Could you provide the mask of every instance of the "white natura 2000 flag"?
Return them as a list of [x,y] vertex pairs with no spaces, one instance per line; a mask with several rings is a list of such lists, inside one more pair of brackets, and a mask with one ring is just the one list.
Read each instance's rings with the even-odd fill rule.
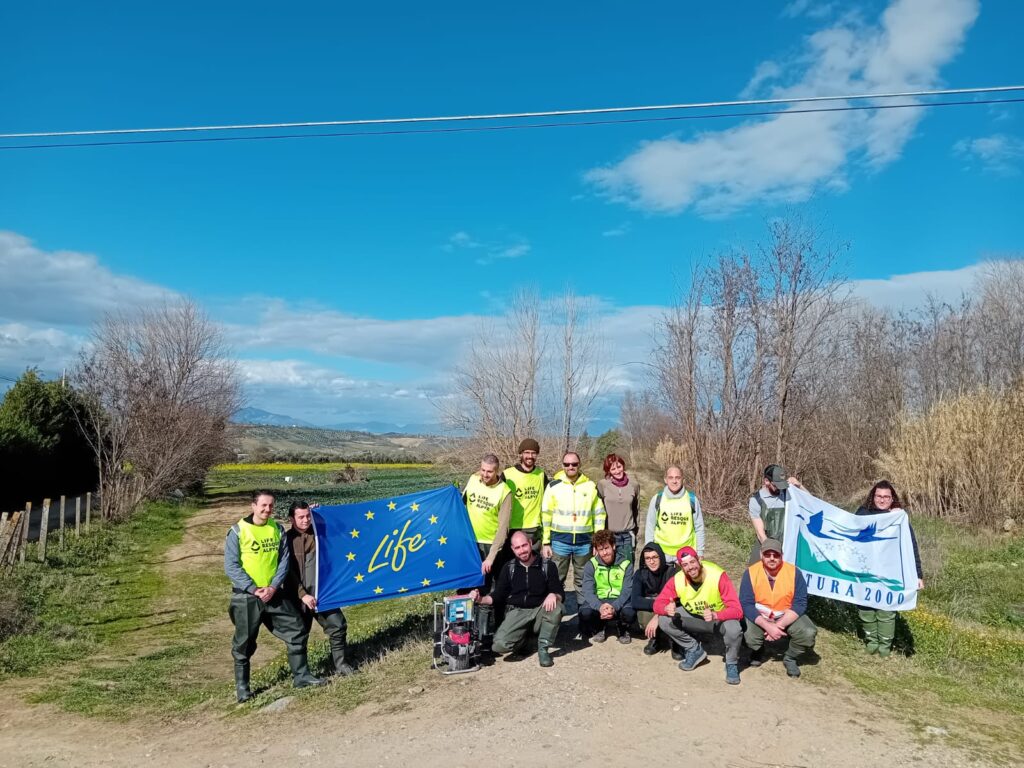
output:
[[802,489],[790,486],[786,510],[784,560],[797,566],[806,577],[808,593],[865,606],[887,610],[907,610],[916,607],[917,574],[907,513],[902,510],[865,516],[855,515],[814,497]]

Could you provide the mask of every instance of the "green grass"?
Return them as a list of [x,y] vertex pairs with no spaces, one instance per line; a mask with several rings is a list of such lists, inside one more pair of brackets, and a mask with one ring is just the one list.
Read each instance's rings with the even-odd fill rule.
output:
[[[209,473],[206,483],[206,495],[212,498],[251,492],[257,489],[267,489],[281,493],[277,503],[285,509],[292,498],[325,503],[346,503],[407,493],[420,489],[441,485],[453,480],[434,468],[386,469],[359,469],[362,480],[350,483],[334,483],[335,471],[326,471],[316,465],[309,465],[307,469],[282,471],[258,469],[234,470],[215,469]],[[292,477],[292,482],[285,482],[285,476]]]
[[[61,561],[25,570],[24,579],[38,584],[31,597],[41,610],[36,630],[0,645],[0,655],[6,674],[39,675],[40,685],[29,697],[32,701],[53,703],[68,711],[101,717],[166,716],[209,710],[235,711],[230,655],[230,628],[211,637],[210,622],[226,612],[229,587],[219,561],[201,560],[167,578],[163,563],[167,550],[179,542],[196,507],[154,503],[129,522],[100,529],[64,553]],[[347,608],[351,656],[362,669],[361,674],[323,690],[299,692],[299,701],[346,711],[367,700],[383,700],[396,684],[424,678],[429,668],[432,596],[423,595]],[[293,497],[326,503],[356,501],[395,495],[442,484],[446,479],[422,470],[373,470],[366,473],[367,481],[339,487],[306,482]],[[253,672],[254,701],[237,711],[247,712],[294,692],[281,643],[264,633],[260,645],[280,648],[272,659]],[[329,665],[329,648],[315,625],[309,650],[313,672],[324,672]],[[198,530],[212,551],[217,549],[225,531],[218,525]],[[227,482],[237,486],[243,478],[221,476],[220,497]],[[278,514],[285,510],[290,495],[278,500]]]
[[66,534],[64,547],[60,548],[51,541],[46,564],[34,562],[35,548],[30,545],[26,563],[5,580],[3,588],[18,594],[34,617],[27,633],[10,637],[0,644],[0,676],[32,674],[43,668],[80,658],[94,649],[116,641],[128,633],[138,632],[162,620],[149,609],[161,588],[155,568],[144,564],[152,555],[180,541],[186,520],[195,510],[194,506],[169,503],[153,503],[145,506],[135,518],[120,525],[93,525],[92,530],[79,538]]

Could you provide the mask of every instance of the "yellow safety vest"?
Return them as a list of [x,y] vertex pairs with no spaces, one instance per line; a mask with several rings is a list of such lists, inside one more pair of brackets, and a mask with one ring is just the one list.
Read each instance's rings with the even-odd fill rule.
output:
[[467,509],[477,542],[489,544],[493,542],[499,528],[499,512],[502,502],[510,492],[508,484],[500,480],[494,485],[488,486],[482,482],[477,474],[473,474],[467,483],[464,493]]
[[696,549],[697,541],[693,521],[693,506],[691,502],[692,494],[684,490],[680,498],[672,498],[662,492],[657,505],[654,539],[670,559],[681,547],[688,546]]
[[629,564],[626,559],[607,566],[597,557],[592,557],[590,561],[594,564],[595,587],[596,596],[600,599],[616,599],[621,595],[624,578]]
[[270,586],[279,564],[279,550],[282,532],[275,520],[271,518],[263,526],[257,526],[242,519],[238,521],[239,534],[240,564],[258,588]]
[[603,504],[598,495],[596,485],[584,473],[579,475],[575,484],[569,482],[564,473],[560,470],[546,489],[542,501],[543,544],[551,544],[552,533],[570,534],[574,544],[587,541],[593,533],[606,527],[606,514]]
[[708,561],[702,561],[704,576],[703,581],[696,590],[681,570],[675,575],[674,580],[677,598],[681,606],[688,612],[699,617],[707,607],[716,612],[722,611],[725,607],[719,588],[719,582],[724,570],[718,566]]
[[526,529],[539,527],[541,523],[541,504],[544,488],[544,473],[539,467],[535,467],[531,472],[525,473],[515,467],[509,467],[504,472],[504,476],[513,493],[510,528],[515,529]]

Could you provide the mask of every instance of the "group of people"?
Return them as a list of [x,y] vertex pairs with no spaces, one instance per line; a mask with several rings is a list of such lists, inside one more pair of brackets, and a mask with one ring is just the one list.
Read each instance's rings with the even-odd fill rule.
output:
[[[479,605],[483,634],[491,642],[487,652],[522,654],[535,636],[539,665],[553,666],[552,649],[565,612],[565,582],[571,564],[580,635],[599,644],[611,636],[628,645],[636,633],[647,640],[642,653],[650,656],[667,649],[683,671],[691,671],[707,659],[703,639],[718,634],[724,642],[726,683],[738,685],[741,647],[748,646],[750,668],[764,663],[766,642],[785,644],[783,663],[789,677],[800,677],[799,659],[813,648],[817,630],[807,613],[806,581],[800,571],[782,557],[788,487],[800,483],[776,463],[765,468],[761,487],[749,498],[748,509],[756,540],[738,591],[723,568],[704,558],[706,532],[699,499],[684,486],[681,468],[670,465],[664,474],[664,486],[649,500],[642,548],[637,559],[640,486],[626,471],[626,460],[614,453],[604,459],[604,477],[595,483],[582,472],[579,454],[569,451],[562,456],[561,469],[551,479],[537,464],[541,448],[535,439],[523,439],[518,448],[519,462],[503,470],[496,454],[486,454],[464,487],[463,498],[481,558],[481,584],[468,592]],[[285,531],[273,517],[274,492],[255,491],[250,513],[230,528],[225,542],[224,567],[233,587],[228,611],[235,628],[232,645],[237,701],[250,699],[250,660],[262,625],[285,643],[294,685],[299,688],[326,684],[309,670],[306,645],[315,620],[329,638],[334,674],[346,676],[355,672],[346,659],[346,621],[341,609],[319,611],[316,600],[316,537],[309,504],[295,501],[289,508],[290,528]],[[858,612],[868,652],[888,656],[894,640],[896,613],[862,606]],[[899,497],[890,482],[877,482],[856,514],[876,514],[901,508]],[[914,551],[919,576],[922,568],[915,538]]]
[[[639,485],[626,472],[626,460],[614,453],[604,458],[604,477],[596,483],[582,473],[580,456],[571,450],[562,456],[562,468],[550,479],[537,464],[541,446],[528,438],[518,446],[519,462],[501,471],[498,456],[488,453],[466,484],[463,496],[481,555],[482,585],[470,593],[482,606],[491,606],[497,623],[491,648],[492,653],[524,653],[531,635],[536,635],[539,665],[552,666],[551,648],[565,611],[564,586],[571,564],[580,635],[598,644],[613,636],[626,645],[639,633],[648,640],[642,652],[652,656],[665,646],[683,671],[691,671],[707,659],[702,638],[720,634],[725,646],[726,683],[738,685],[741,647],[747,644],[750,667],[760,666],[766,658],[765,643],[785,644],[782,661],[789,677],[800,677],[799,659],[813,649],[817,629],[807,614],[808,599],[805,576],[793,565],[782,560],[788,486],[803,487],[777,463],[765,467],[761,486],[748,500],[748,510],[756,539],[738,590],[723,568],[704,558],[706,531],[700,503],[693,491],[685,488],[680,466],[667,467],[664,487],[652,496],[647,511],[643,547],[637,560],[635,553],[639,532]],[[894,637],[896,613],[862,606],[858,612],[869,653],[890,654]],[[875,514],[900,508],[899,498],[889,482],[877,482],[857,514]],[[914,549],[919,575],[922,569],[915,539]]]

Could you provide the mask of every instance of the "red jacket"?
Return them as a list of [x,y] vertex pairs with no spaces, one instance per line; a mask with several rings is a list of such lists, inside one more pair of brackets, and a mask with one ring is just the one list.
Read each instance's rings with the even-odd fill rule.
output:
[[[743,613],[737,592],[727,574],[723,572],[719,581],[719,591],[725,606],[723,610],[716,613],[715,620],[721,621],[742,619]],[[675,583],[675,578],[670,578],[654,602],[653,609],[654,613],[671,617],[675,612],[677,595]]]

